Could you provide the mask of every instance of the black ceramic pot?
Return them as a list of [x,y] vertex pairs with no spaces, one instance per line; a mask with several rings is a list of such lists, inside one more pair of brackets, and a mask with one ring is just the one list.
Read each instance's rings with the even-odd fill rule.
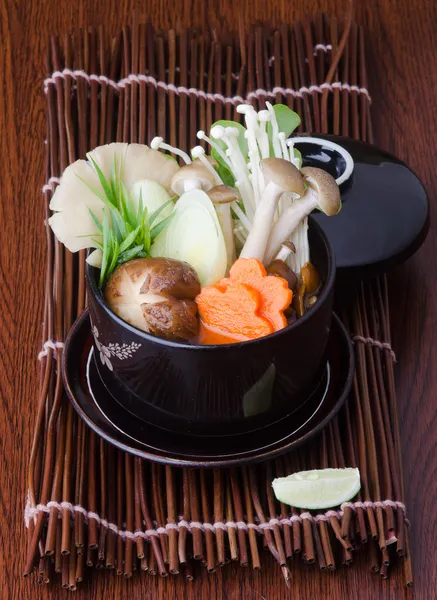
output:
[[87,273],[89,308],[94,339],[96,367],[103,382],[114,398],[138,418],[168,430],[183,431],[198,435],[230,435],[255,430],[280,419],[299,409],[318,384],[325,365],[324,357],[331,322],[335,273],[335,261],[331,247],[320,226],[310,217],[309,236],[312,261],[320,274],[323,284],[317,303],[301,318],[291,325],[276,333],[252,341],[226,345],[200,346],[170,342],[154,337],[127,324],[110,310],[97,286],[98,270],[88,266]]

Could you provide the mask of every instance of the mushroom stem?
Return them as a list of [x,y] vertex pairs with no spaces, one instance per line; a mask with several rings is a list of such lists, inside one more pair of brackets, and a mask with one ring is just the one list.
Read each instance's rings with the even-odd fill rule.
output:
[[290,154],[287,147],[285,139],[285,133],[281,131],[278,135],[278,138],[280,143],[282,154],[284,159],[290,161]]
[[205,155],[205,150],[200,146],[196,146],[191,149],[191,153],[194,160],[198,158],[203,165],[213,176],[217,185],[222,185],[223,182],[217,172],[208,160]]
[[234,233],[233,231],[234,227],[231,211],[231,203],[240,198],[239,194],[234,188],[222,184],[213,188],[208,191],[208,195],[215,207],[216,212],[223,235],[225,242],[227,258],[227,268],[229,269],[235,260],[236,255]]
[[236,237],[242,248],[243,245],[244,246],[246,239],[244,236],[244,231],[241,225],[236,227],[233,230]]
[[301,160],[295,156],[294,151],[294,142],[292,139],[288,139],[287,141],[286,139],[286,144],[288,147],[290,155],[290,160],[299,170],[301,167]]
[[217,153],[224,161],[230,169],[232,169],[232,165],[225,153],[219,145],[215,143],[212,139],[207,136],[203,130],[199,130],[197,133],[197,137],[199,140],[203,140],[209,144],[213,150],[215,150]]
[[288,259],[291,254],[295,254],[296,253],[296,249],[294,244],[290,242],[284,242],[281,246],[281,248],[279,252],[275,258],[275,260],[281,260],[285,262]]
[[242,226],[246,231],[247,234],[250,230],[252,226],[249,220],[242,210],[241,209],[237,202],[233,202],[231,206],[232,209],[238,218]]
[[[222,127],[220,133],[221,137],[228,147],[226,153],[231,162],[231,169],[236,178],[236,185],[242,197],[246,213],[251,220],[255,211],[254,192],[249,177],[249,172],[245,158],[242,153],[238,141],[238,137],[239,133],[237,129],[229,127],[225,129]],[[211,132],[215,135],[217,131]],[[214,130],[219,129],[214,127]]]
[[270,234],[265,252],[265,262],[269,264],[279,250],[281,244],[291,236],[303,218],[307,217],[318,205],[318,194],[308,187],[306,194],[300,199],[295,201],[292,206],[285,210],[272,228]]
[[304,264],[309,261],[309,245],[307,232],[308,228],[308,219],[306,216],[298,225],[293,233],[292,238],[295,244],[296,250],[294,258],[294,269],[297,274],[299,274]]
[[183,159],[186,164],[191,164],[191,160],[188,154],[176,147],[174,147],[164,142],[162,137],[158,137],[153,138],[149,146],[154,150],[163,149],[161,150],[166,150],[174,154],[179,156]]
[[262,262],[264,261],[264,256],[267,244],[269,239],[270,229],[273,222],[279,199],[284,190],[272,181],[270,181],[265,188],[261,201],[257,208],[253,219],[252,226],[244,246],[240,254],[240,258],[256,258]]
[[227,145],[227,149],[225,153],[220,149],[220,156],[223,156],[226,162],[236,179],[235,184],[241,194],[246,212],[251,217],[254,211],[253,192],[249,178],[248,168],[244,157],[239,146],[238,141],[239,131],[235,128],[229,127],[225,128],[221,126],[216,126],[211,129],[211,136],[216,139],[221,140]]
[[279,132],[279,128],[275,112],[271,103],[266,101],[266,106],[271,118],[272,130],[272,141],[274,152],[276,157],[282,158],[281,146],[278,138]]
[[237,108],[237,112],[244,114],[245,118],[246,128],[245,137],[248,143],[250,163],[251,163],[252,182],[252,186],[254,194],[255,205],[259,204],[264,187],[264,181],[260,167],[260,156],[258,144],[261,144],[260,139],[260,130],[259,128],[257,114],[254,108],[250,105],[241,104]]
[[269,140],[266,127],[271,118],[270,114],[268,110],[262,110],[258,112],[259,128],[259,145],[262,158],[268,158],[270,153]]

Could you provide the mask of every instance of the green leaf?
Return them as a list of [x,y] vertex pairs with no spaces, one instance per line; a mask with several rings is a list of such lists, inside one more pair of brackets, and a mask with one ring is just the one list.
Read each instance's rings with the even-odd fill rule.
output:
[[129,234],[120,244],[119,248],[119,252],[122,253],[126,251],[135,241],[140,231],[141,227],[142,226],[139,226]]
[[121,180],[120,187],[120,196],[121,212],[125,221],[127,222],[134,228],[136,227],[138,222],[130,195],[124,183]]
[[109,277],[117,266],[117,262],[119,255],[119,245],[117,240],[114,235],[115,234],[112,234],[111,243],[111,260],[108,269],[107,273],[107,277]]
[[98,220],[96,216],[91,209],[88,209],[90,213],[90,215],[94,223],[100,232],[102,233],[103,229],[102,227],[102,223]]
[[173,216],[173,214],[171,214],[154,227],[151,229],[150,236],[152,242],[153,242],[162,230],[166,227]]
[[159,207],[151,214],[149,218],[149,222],[150,226],[151,226],[162,211],[169,205],[174,201],[171,197],[170,199]]
[[103,214],[103,242],[102,259],[99,284],[101,288],[106,280],[106,274],[108,266],[110,259],[110,229],[109,220],[106,212],[104,209]]
[[87,156],[91,162],[98,177],[107,198],[107,199],[112,205],[117,206],[116,198],[114,198],[111,187],[111,185],[107,180],[104,175],[97,163],[89,153]]
[[116,154],[114,154],[113,163],[111,167],[110,179],[110,183],[113,197],[118,199],[118,189],[117,168],[117,161]]
[[141,240],[143,244],[145,252],[148,254],[150,250],[151,243],[150,232],[150,224],[148,216],[148,212],[147,207],[144,207],[143,215],[141,220],[142,240]]
[[110,210],[112,222],[112,227],[118,241],[121,242],[126,236],[126,225],[124,220],[117,209],[111,205]]
[[[301,120],[298,114],[290,109],[289,107],[283,104],[277,104],[273,106],[273,108],[278,124],[279,132],[283,132],[287,139],[293,131],[301,124]],[[272,138],[272,126],[271,122],[267,122],[267,130],[270,141]]]
[[93,238],[93,240],[97,245],[99,249],[103,251],[103,243]]
[[119,254],[118,259],[118,264],[122,264],[137,257],[144,257],[146,256],[144,252],[142,252],[143,250],[143,246],[142,244],[134,247],[124,252]]
[[[217,172],[224,184],[233,187],[235,187],[235,178],[232,172],[229,168],[226,163],[218,161],[219,165],[218,166]],[[214,156],[216,159],[217,160],[218,159]],[[214,151],[213,154],[214,155]]]

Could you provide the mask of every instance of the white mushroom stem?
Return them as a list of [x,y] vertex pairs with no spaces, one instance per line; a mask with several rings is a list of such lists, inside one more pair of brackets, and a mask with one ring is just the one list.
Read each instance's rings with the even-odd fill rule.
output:
[[236,226],[238,227],[234,227],[234,232],[235,236],[241,245],[243,247],[246,241],[246,239],[244,235],[244,231],[242,227],[240,226]]
[[258,112],[258,119],[260,123],[259,128],[259,145],[262,159],[269,157],[270,151],[269,145],[269,141],[266,127],[271,118],[270,114],[268,110],[262,110]]
[[309,261],[309,248],[307,232],[308,228],[308,219],[306,216],[298,225],[293,233],[292,238],[294,245],[295,243],[296,251],[294,258],[294,269],[296,274],[299,275],[304,264]]
[[275,112],[271,103],[266,101],[266,106],[269,113],[271,117],[272,131],[272,141],[274,152],[276,157],[282,158],[282,155],[280,143],[278,139],[279,129],[278,123],[277,121]]
[[254,194],[255,204],[258,205],[261,200],[261,196],[264,188],[264,181],[259,163],[261,159],[258,145],[260,143],[260,133],[257,114],[254,108],[250,105],[241,105],[237,107],[237,112],[244,114],[246,126],[245,138],[247,139],[249,151],[249,156],[251,164],[252,180],[252,185]]
[[311,213],[318,205],[318,194],[309,187],[305,194],[301,199],[294,201],[291,207],[284,211],[271,230],[265,254],[265,263],[269,264],[278,251],[282,243],[287,240],[296,229],[301,221]]
[[249,162],[251,174],[250,176],[250,180],[252,184],[255,205],[258,206],[261,200],[261,191],[260,178],[262,175],[260,169],[256,166],[259,165],[260,158],[258,152],[254,152],[253,150],[249,150],[249,154],[250,162]]
[[297,168],[300,169],[301,167],[301,161],[297,158],[295,157],[294,152],[294,143],[291,139],[287,139],[289,140],[286,140],[286,145],[288,146],[290,157],[290,161],[294,163]]
[[168,151],[174,154],[179,156],[183,159],[186,164],[191,164],[191,160],[188,154],[176,147],[174,147],[164,142],[162,137],[158,137],[153,138],[149,146],[154,150],[158,150],[159,149]]
[[[209,144],[217,153],[223,160],[229,168],[232,168],[232,165],[222,148],[217,144],[213,140],[207,136],[203,130],[199,130],[197,133],[197,137],[199,140],[203,140]],[[213,128],[214,130],[217,128]],[[218,137],[215,139],[219,139]]]
[[288,246],[284,244],[283,244],[279,252],[275,258],[275,260],[281,260],[285,262],[286,262],[289,257],[293,253],[292,249]]
[[255,258],[263,262],[266,249],[279,198],[284,190],[272,181],[270,181],[265,188],[261,201],[257,208],[253,219],[252,226],[244,246],[240,254],[240,258]]
[[284,159],[288,161],[294,162],[295,161],[291,161],[290,154],[286,144],[285,136],[285,132],[281,132],[278,134],[278,138],[280,143],[282,154]]
[[241,226],[245,229],[247,233],[249,232],[252,226],[249,220],[242,210],[241,209],[237,202],[232,202],[231,207],[235,214],[238,218],[241,223]]
[[188,179],[183,182],[183,187],[184,193],[185,193],[194,189],[203,189],[199,180],[194,178],[192,179]]
[[245,209],[250,220],[253,216],[255,209],[254,192],[249,177],[249,171],[244,157],[238,143],[238,129],[230,127],[225,129],[221,136],[224,142],[228,147],[226,153],[231,162],[231,169],[236,179],[236,185],[242,197]]
[[208,160],[205,155],[205,150],[201,146],[197,146],[193,148],[192,147],[191,152],[193,159],[197,159],[198,158],[205,167],[213,176],[217,185],[222,185],[223,182],[217,172]]

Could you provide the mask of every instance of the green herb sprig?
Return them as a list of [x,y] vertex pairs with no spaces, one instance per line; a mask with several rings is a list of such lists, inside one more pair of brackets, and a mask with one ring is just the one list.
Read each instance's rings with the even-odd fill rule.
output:
[[153,226],[160,213],[172,202],[173,198],[159,207],[156,211],[149,215],[147,208],[144,204],[141,192],[137,209],[130,194],[121,178],[121,161],[117,162],[115,155],[108,181],[92,156],[88,156],[103,189],[103,193],[88,184],[85,180],[81,179],[105,204],[103,211],[103,221],[100,221],[89,208],[91,216],[99,232],[93,240],[102,251],[102,261],[99,280],[99,287],[103,286],[117,266],[135,258],[144,258],[149,256],[152,243],[168,223],[172,216],[170,215]]

